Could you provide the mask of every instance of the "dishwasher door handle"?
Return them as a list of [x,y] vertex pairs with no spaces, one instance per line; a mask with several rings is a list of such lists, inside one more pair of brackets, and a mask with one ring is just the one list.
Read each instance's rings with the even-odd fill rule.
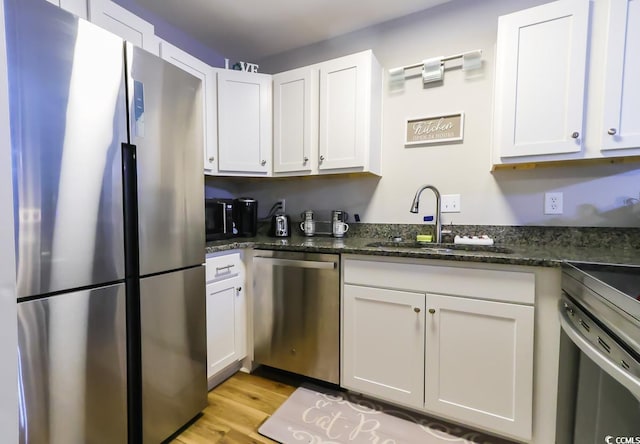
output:
[[336,268],[336,262],[320,261],[300,260],[265,257],[261,256],[257,256],[253,258],[258,260],[268,262],[272,265],[281,266],[285,266],[299,268],[322,269],[332,269]]

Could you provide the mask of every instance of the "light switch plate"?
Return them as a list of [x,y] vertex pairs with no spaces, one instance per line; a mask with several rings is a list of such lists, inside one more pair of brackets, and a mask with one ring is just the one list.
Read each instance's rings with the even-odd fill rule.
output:
[[448,195],[441,195],[441,213],[459,213],[461,210],[461,201],[460,194],[452,194]]

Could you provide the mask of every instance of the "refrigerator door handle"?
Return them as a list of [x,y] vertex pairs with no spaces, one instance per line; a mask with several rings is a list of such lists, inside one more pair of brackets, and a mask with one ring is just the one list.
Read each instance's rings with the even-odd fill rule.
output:
[[125,251],[125,276],[128,278],[139,276],[139,262],[135,260],[138,256],[138,248],[139,242],[137,229],[130,229],[138,226],[138,206],[137,175],[136,146],[128,143],[122,143],[122,165],[123,171],[124,193],[123,199],[125,227],[129,227],[124,231]]

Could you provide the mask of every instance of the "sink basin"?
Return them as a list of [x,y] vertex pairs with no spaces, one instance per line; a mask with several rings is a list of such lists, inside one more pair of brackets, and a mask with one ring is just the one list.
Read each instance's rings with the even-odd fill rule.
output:
[[412,249],[440,253],[445,253],[457,251],[486,252],[508,254],[512,254],[514,251],[506,247],[491,245],[474,245],[443,243],[425,243],[413,241],[380,241],[367,244],[368,247]]

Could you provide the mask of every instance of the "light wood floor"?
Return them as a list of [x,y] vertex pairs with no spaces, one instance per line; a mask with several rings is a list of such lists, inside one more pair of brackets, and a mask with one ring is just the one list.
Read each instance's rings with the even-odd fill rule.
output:
[[209,392],[208,397],[209,406],[203,411],[203,415],[173,440],[171,444],[228,443],[248,444],[259,443],[273,443],[275,442],[258,434],[257,429],[296,389],[296,382],[285,383],[259,376],[239,372]]

